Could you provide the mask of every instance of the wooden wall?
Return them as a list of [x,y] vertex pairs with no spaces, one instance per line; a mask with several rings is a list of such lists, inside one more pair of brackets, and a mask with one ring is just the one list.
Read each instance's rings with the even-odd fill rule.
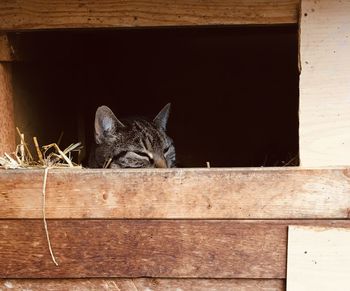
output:
[[[287,243],[287,231],[289,225],[350,227],[349,214],[350,205],[349,198],[349,168],[338,168],[323,170],[301,169],[211,169],[193,170],[189,169],[145,170],[49,170],[47,184],[46,209],[51,244],[59,266],[54,265],[50,257],[43,225],[41,193],[44,170],[3,172],[0,176],[0,236],[0,255],[2,259],[0,274],[2,287],[37,288],[47,286],[55,290],[63,290],[68,286],[84,290],[92,286],[125,290],[136,288],[158,290],[184,288],[222,290],[284,290],[286,275]],[[134,279],[145,276],[149,279]],[[39,281],[35,278],[46,278]]]
[[[59,265],[55,267],[50,257],[42,221],[42,170],[27,171],[0,172],[0,285],[1,289],[29,289],[63,290],[74,287],[84,291],[92,288],[122,290],[204,289],[223,290],[285,290],[287,250],[287,230],[289,225],[307,225],[349,227],[350,193],[349,168],[328,168],[324,169],[222,169],[145,171],[133,170],[128,171],[88,170],[66,171],[50,170],[47,185],[47,217],[52,246]],[[349,56],[349,2],[330,0],[313,1],[302,0],[300,50],[301,77],[300,90],[300,135],[301,161],[303,165],[320,166],[349,163]],[[177,25],[238,24],[280,24],[297,22],[298,1],[234,1],[211,1],[206,3],[180,2],[169,10],[169,2],[156,1],[151,4],[128,2],[128,10],[119,2],[111,6],[106,2],[45,2],[24,1],[0,1],[0,31],[70,28]],[[13,105],[10,64],[12,50],[0,49],[0,107],[3,111],[0,117],[0,152],[14,147]],[[7,43],[2,38],[0,48]]]

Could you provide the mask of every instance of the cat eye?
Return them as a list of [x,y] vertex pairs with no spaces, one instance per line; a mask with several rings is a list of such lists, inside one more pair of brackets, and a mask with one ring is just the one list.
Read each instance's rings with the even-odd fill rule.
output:
[[169,151],[171,146],[166,147],[163,151],[163,154],[165,154]]
[[114,156],[112,159],[115,161],[119,159],[127,154],[127,151],[121,151],[121,152]]
[[132,152],[142,157],[146,157],[147,158],[151,161],[153,161],[153,155],[150,153],[139,151],[134,151]]

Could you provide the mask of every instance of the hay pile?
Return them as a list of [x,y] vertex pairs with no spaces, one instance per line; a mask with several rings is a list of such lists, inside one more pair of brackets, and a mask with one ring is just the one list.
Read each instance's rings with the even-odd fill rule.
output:
[[37,138],[33,136],[33,142],[35,147],[36,153],[35,159],[29,148],[25,140],[24,135],[18,128],[16,128],[20,139],[20,144],[18,144],[14,153],[10,154],[6,153],[2,156],[0,156],[0,168],[8,169],[43,168],[81,168],[81,166],[73,161],[73,153],[77,153],[78,156],[82,148],[81,142],[75,143],[70,145],[62,151],[59,146],[60,140],[56,143],[45,145],[40,147]]

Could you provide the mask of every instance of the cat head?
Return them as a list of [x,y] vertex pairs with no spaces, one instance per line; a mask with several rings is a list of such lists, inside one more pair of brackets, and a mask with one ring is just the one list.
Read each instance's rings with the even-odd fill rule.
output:
[[166,133],[166,129],[170,111],[170,104],[167,104],[157,115],[151,122],[144,119],[136,119],[120,121],[107,106],[102,106],[97,109],[95,117],[95,141],[97,145],[94,154],[94,164],[98,167],[104,167],[107,163],[109,168],[160,168],[175,167],[175,148],[172,140]]

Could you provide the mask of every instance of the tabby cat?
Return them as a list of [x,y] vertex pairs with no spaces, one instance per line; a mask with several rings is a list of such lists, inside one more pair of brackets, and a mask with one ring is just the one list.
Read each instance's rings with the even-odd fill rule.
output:
[[95,117],[95,139],[96,145],[90,154],[89,162],[89,166],[93,168],[101,168],[105,167],[112,168],[164,168],[175,167],[175,148],[172,139],[166,133],[166,128],[170,111],[170,104],[167,104],[152,121],[141,119],[123,120],[121,122],[107,106],[102,106],[97,109]]

